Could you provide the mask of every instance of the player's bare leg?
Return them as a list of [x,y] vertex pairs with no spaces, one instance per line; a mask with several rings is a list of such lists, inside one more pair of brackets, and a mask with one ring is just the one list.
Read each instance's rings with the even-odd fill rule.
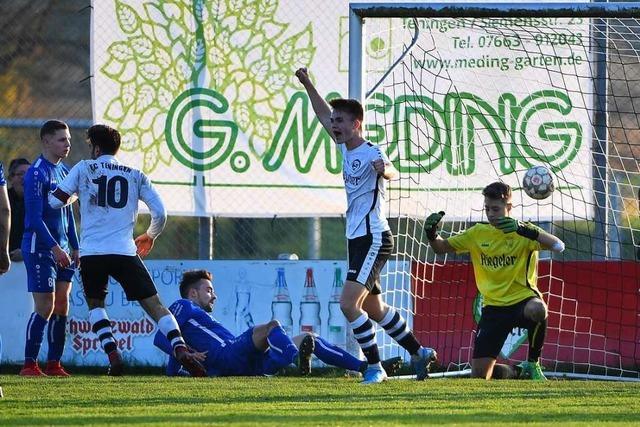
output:
[[157,294],[139,301],[142,307],[152,318],[157,324],[159,329],[167,338],[172,346],[176,360],[181,363],[186,370],[190,373],[192,377],[202,377],[206,376],[206,371],[203,365],[199,362],[194,354],[189,351],[183,338],[179,327],[175,318],[167,308],[163,306]]
[[272,320],[265,324],[254,326],[252,332],[252,340],[254,347],[260,351],[269,352],[269,364],[264,366],[264,373],[268,375],[275,374],[279,369],[292,363],[299,354],[298,350],[291,337],[288,336],[280,324],[277,320]]
[[529,349],[527,359],[519,365],[521,378],[533,379],[542,381],[546,380],[539,361],[546,334],[548,311],[547,306],[541,298],[531,298],[525,305],[523,313],[525,318],[534,323],[527,328],[529,344]]
[[513,379],[518,378],[518,372],[513,366],[505,364],[497,363],[493,366],[493,371],[491,377],[493,379]]
[[472,359],[472,368],[471,377],[476,378],[491,379],[494,367],[496,363],[496,359],[489,357],[484,357],[482,358],[478,358]]
[[252,339],[254,346],[261,351],[265,351],[269,348],[268,337],[272,330],[277,327],[280,327],[280,323],[276,320],[272,320],[266,324],[257,325],[253,328]]

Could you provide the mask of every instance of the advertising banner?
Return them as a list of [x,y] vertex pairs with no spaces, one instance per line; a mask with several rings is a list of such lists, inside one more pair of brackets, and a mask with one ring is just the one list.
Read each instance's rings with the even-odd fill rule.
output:
[[[292,337],[302,332],[313,332],[342,347],[347,348],[347,323],[339,308],[339,298],[346,275],[346,263],[340,261],[150,261],[146,263],[155,283],[162,301],[167,307],[179,298],[179,282],[183,272],[192,269],[207,269],[214,275],[213,285],[217,298],[212,315],[233,333],[238,335],[254,325],[263,324],[275,317]],[[125,360],[131,365],[162,366],[167,357],[152,344],[157,327],[137,303],[128,301],[121,287],[112,280],[106,302],[106,307],[118,346]],[[0,276],[0,290],[4,292],[0,304],[0,337],[3,343],[2,363],[23,363],[26,324],[34,308],[26,288],[26,273],[22,263],[15,263],[8,274]],[[76,275],[70,298],[66,346],[62,362],[80,365],[106,365],[107,360],[96,335],[92,332],[82,288]],[[387,274],[382,282],[385,300],[397,305],[403,315],[412,322],[409,264],[390,262],[387,267]],[[404,353],[381,332],[378,338],[386,358]],[[40,355],[46,354],[46,338]]]
[[[345,212],[340,152],[316,119],[307,96],[294,74],[298,67],[307,67],[322,97],[348,96],[348,0],[225,0],[218,2],[177,0],[93,2],[91,47],[92,57],[92,95],[94,120],[116,126],[123,134],[122,161],[143,168],[159,189],[171,214],[247,217],[284,216],[338,216]],[[418,43],[402,65],[404,82],[387,81],[366,102],[365,137],[383,147],[404,179],[390,183],[391,197],[402,197],[403,203],[390,203],[390,215],[424,216],[425,206],[445,208],[450,218],[480,219],[482,207],[481,187],[500,178],[518,188],[525,169],[538,164],[548,164],[555,175],[558,201],[564,208],[554,213],[550,202],[538,205],[529,200],[515,200],[516,215],[539,219],[593,215],[582,194],[591,194],[591,148],[592,79],[589,52],[589,21],[575,18],[461,19],[368,19],[364,53],[369,89],[384,74],[419,29]]]

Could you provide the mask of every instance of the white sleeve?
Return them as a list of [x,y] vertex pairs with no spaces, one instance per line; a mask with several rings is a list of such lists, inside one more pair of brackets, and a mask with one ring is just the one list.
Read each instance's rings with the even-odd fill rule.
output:
[[72,195],[78,192],[81,172],[86,166],[84,161],[80,161],[73,167],[71,169],[68,174],[63,180],[57,187],[69,195]]
[[71,204],[77,200],[77,196],[76,195],[78,191],[81,172],[80,171],[84,166],[84,161],[81,161],[72,168],[64,179],[58,184],[57,189],[59,189],[70,196],[65,203],[53,195],[53,192],[49,192],[48,197],[48,202],[51,207],[55,209],[58,209]]
[[373,153],[374,159],[371,160],[382,159],[386,164],[391,163],[388,157],[384,151],[380,146],[376,145],[375,146],[374,155]]
[[161,233],[165,226],[167,219],[167,213],[161,198],[146,175],[140,171],[140,198],[146,205],[149,208],[151,216],[151,222],[147,230],[147,234],[154,239]]

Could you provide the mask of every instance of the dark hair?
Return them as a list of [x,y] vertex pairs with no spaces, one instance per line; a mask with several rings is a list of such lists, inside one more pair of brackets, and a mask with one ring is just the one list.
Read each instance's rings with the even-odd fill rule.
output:
[[9,175],[9,176],[13,176],[18,168],[19,166],[26,165],[30,165],[30,163],[27,159],[23,158],[17,158],[12,160],[11,161],[8,169]]
[[42,126],[40,130],[40,136],[41,140],[45,135],[52,135],[58,130],[68,129],[68,125],[64,122],[59,120],[50,120],[45,122]]
[[97,124],[90,127],[87,131],[87,137],[91,145],[99,147],[102,154],[115,155],[119,150],[121,142],[121,137],[119,132],[115,129],[109,126],[102,124]]
[[337,110],[351,114],[354,118],[362,122],[364,118],[364,111],[362,105],[359,101],[354,99],[349,99],[337,98],[329,101],[330,106],[335,110]]
[[510,186],[502,182],[495,182],[490,184],[484,188],[482,194],[486,197],[492,200],[501,200],[508,203],[511,199],[512,195],[512,191]]
[[182,298],[187,298],[190,289],[195,287],[195,286],[200,280],[205,279],[211,281],[212,277],[211,273],[206,270],[190,270],[184,272],[181,280],[179,286],[180,294]]

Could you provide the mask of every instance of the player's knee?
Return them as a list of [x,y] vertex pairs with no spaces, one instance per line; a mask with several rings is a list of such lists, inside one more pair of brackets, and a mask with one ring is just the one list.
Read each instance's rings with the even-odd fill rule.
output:
[[353,302],[351,301],[341,299],[340,302],[340,307],[343,314],[344,314],[347,319],[352,319],[358,315],[359,311]]
[[68,301],[59,301],[57,299],[53,308],[53,313],[57,315],[61,315],[66,316],[68,313],[69,306]]
[[49,305],[51,306],[45,306],[35,307],[34,311],[38,313],[41,317],[48,320],[52,316],[53,312],[53,305]]
[[281,325],[279,321],[275,319],[272,320],[267,323],[267,326],[270,331],[271,329],[281,327]]
[[541,299],[535,298],[528,301],[524,308],[524,314],[526,318],[536,323],[540,323],[546,319],[548,315],[547,306]]
[[54,311],[54,303],[53,299],[42,299],[34,301],[34,311],[39,315],[45,319],[49,319]]

